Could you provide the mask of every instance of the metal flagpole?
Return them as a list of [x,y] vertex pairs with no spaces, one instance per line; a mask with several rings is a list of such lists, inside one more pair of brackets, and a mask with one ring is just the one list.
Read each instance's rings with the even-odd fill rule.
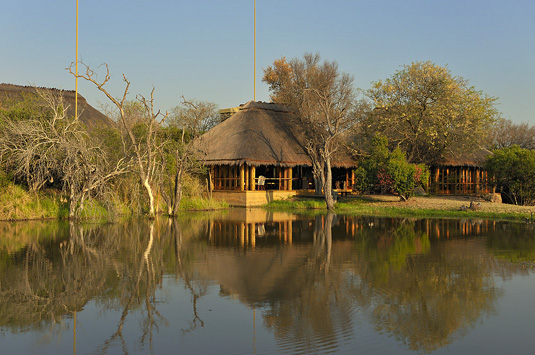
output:
[[253,101],[256,101],[256,0],[254,0],[254,96]]
[[77,110],[78,104],[78,0],[76,0],[76,60],[76,65],[75,72],[76,70],[75,81],[75,119],[78,119],[78,108]]

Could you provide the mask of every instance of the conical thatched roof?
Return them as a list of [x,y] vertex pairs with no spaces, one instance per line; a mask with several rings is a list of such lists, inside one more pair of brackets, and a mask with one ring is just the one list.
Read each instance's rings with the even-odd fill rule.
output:
[[[28,96],[38,98],[37,92],[41,91],[55,95],[62,95],[67,106],[67,116],[74,116],[75,106],[75,91],[69,90],[61,90],[52,88],[48,88],[28,86],[22,86],[11,84],[0,84],[0,107],[16,103],[26,99]],[[113,121],[105,115],[87,103],[86,99],[78,93],[78,106],[79,118],[87,127],[108,126],[112,126],[116,124]]]
[[[271,103],[255,102],[251,101],[241,106],[239,111],[213,128],[201,137],[200,149],[205,153],[203,160],[208,165],[237,165],[245,163],[252,165],[263,165],[294,166],[300,165],[311,166],[311,161],[303,144],[304,140],[302,131],[297,122],[295,112],[287,107]],[[332,166],[355,166],[355,164],[347,154],[339,154]]]

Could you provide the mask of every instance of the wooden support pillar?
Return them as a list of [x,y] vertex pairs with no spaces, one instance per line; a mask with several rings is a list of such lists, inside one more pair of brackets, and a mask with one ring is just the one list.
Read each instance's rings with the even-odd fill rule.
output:
[[474,169],[475,175],[475,193],[478,194],[479,194],[480,188],[479,183],[480,185],[480,176],[479,169],[477,168]]
[[240,191],[244,191],[245,189],[245,163],[244,163],[240,165],[239,170],[240,168],[240,172],[239,181]]
[[235,189],[240,189],[240,166],[236,165],[234,167],[233,173],[234,183]]
[[227,188],[229,189],[233,189],[234,187],[234,182],[233,178],[234,166],[228,166],[226,170],[227,170]]
[[245,188],[246,192],[248,190],[250,190],[249,185],[250,180],[249,179],[249,166],[245,164],[244,163],[245,167],[244,169],[245,173],[244,180]]
[[255,166],[251,166],[250,169],[250,175],[249,173],[250,180],[249,187],[250,185],[250,190],[254,191],[256,188],[256,182],[255,178],[256,174],[256,170]]
[[215,166],[210,166],[208,173],[209,173],[209,185],[210,189],[212,192],[215,188],[216,184]]
[[293,190],[292,182],[293,180],[293,171],[292,167],[289,167],[288,174],[288,190],[291,191]]
[[449,175],[449,169],[446,169],[446,174],[445,178],[447,186],[446,190],[449,195],[450,188],[451,188],[450,184]]
[[435,175],[433,178],[433,181],[434,187],[433,187],[435,195],[438,192],[439,188],[439,182],[440,168],[436,168]]

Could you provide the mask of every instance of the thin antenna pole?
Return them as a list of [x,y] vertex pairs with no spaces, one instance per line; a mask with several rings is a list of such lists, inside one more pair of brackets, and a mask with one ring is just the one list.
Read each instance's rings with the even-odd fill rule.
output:
[[256,0],[254,0],[254,86],[254,96],[253,101],[256,101]]
[[76,65],[75,72],[76,70],[75,81],[75,119],[78,119],[78,108],[77,110],[78,104],[78,0],[76,0],[76,60]]

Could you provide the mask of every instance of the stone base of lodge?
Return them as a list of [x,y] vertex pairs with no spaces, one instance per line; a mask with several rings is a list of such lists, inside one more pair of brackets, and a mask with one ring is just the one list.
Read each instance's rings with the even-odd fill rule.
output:
[[212,198],[215,199],[227,202],[230,206],[245,207],[251,207],[264,205],[272,201],[285,199],[304,193],[301,191],[295,191],[267,190],[263,191],[212,191]]

